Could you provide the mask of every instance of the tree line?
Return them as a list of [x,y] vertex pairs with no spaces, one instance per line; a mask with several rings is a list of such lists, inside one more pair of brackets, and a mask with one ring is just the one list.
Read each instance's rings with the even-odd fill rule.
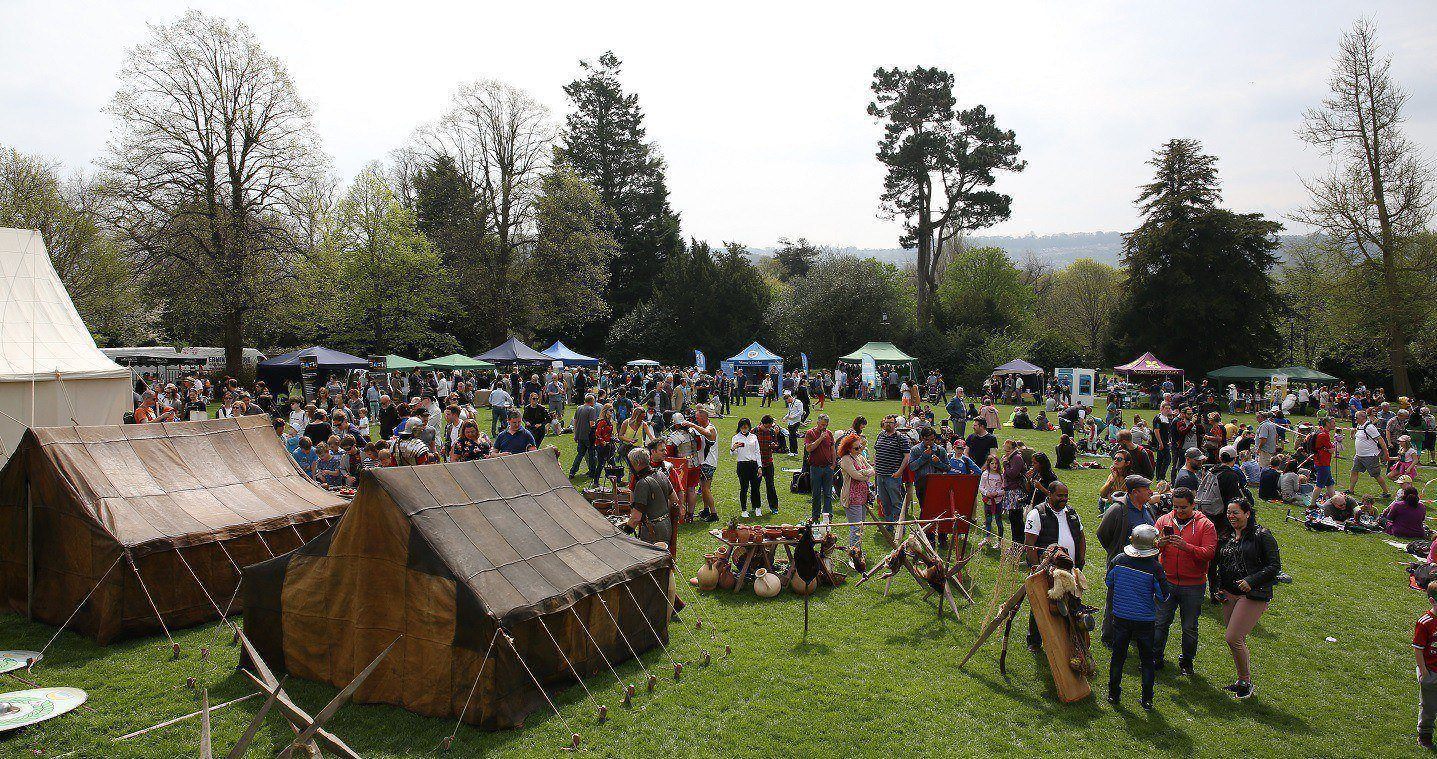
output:
[[1330,173],[1306,180],[1310,201],[1287,219],[1318,231],[1301,246],[1281,250],[1282,221],[1223,207],[1217,161],[1196,139],[1175,138],[1154,150],[1153,181],[1137,189],[1141,224],[1124,237],[1120,267],[1081,258],[1060,269],[965,240],[1010,216],[1014,198],[999,191],[1001,177],[1025,170],[1018,137],[982,105],[960,103],[956,77],[936,67],[878,68],[867,111],[881,130],[875,157],[887,171],[877,210],[901,224],[899,243],[916,253],[905,267],[841,254],[801,238],[784,239],[774,257],[754,257],[741,242],[687,239],[668,195],[665,161],[648,133],[638,95],[624,88],[622,62],[612,51],[580,63],[561,118],[524,90],[490,78],[460,83],[443,112],[416,126],[408,140],[346,181],[335,179],[310,109],[281,59],[267,52],[244,23],[191,11],[176,20],[150,25],[147,38],[128,52],[108,107],[113,133],[93,172],[72,172],[52,161],[0,146],[0,224],[40,229],[83,317],[102,344],[218,344],[237,368],[241,349],[320,343],[359,354],[396,353],[418,357],[485,350],[512,335],[540,342],[557,337],[581,351],[621,360],[639,356],[686,364],[696,347],[721,360],[756,338],[791,359],[801,351],[822,367],[868,340],[889,340],[961,381],[976,382],[994,366],[1020,356],[1041,365],[1110,365],[1148,349],[1195,375],[1229,363],[1314,365],[1392,382],[1400,395],[1437,377],[1437,344],[1432,341],[1437,272],[1432,165],[1401,129],[1408,93],[1393,80],[1371,24],[1361,20],[1342,39],[1325,100],[1307,113],[1298,136],[1330,157]]

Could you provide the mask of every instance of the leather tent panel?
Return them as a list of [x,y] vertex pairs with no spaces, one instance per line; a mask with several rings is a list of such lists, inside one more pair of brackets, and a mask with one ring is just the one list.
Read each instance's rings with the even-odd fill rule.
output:
[[275,520],[302,521],[340,513],[346,501],[314,484],[296,468],[263,415],[233,419],[103,427],[43,428],[34,432],[44,456],[71,485],[75,498],[94,515],[96,523],[123,545],[133,547],[155,542],[189,545],[253,532],[259,523]]
[[[373,484],[384,490],[454,574],[471,589],[485,613],[503,625],[564,609],[581,597],[608,588],[668,562],[666,552],[624,534],[601,517],[568,481],[552,451],[543,450],[480,461],[373,470]],[[361,497],[371,481],[368,476],[361,482]]]

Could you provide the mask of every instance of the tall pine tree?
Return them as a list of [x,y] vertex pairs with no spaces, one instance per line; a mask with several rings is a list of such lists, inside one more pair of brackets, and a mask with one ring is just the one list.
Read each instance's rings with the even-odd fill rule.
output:
[[[655,278],[669,257],[682,249],[678,215],[669,206],[664,162],[652,144],[648,142],[637,95],[625,93],[621,81],[621,60],[611,52],[606,52],[596,61],[580,61],[582,76],[563,88],[572,104],[556,154],[556,160],[597,190],[602,201],[615,213],[616,223],[612,232],[622,251],[611,259],[607,298],[614,314],[627,314],[652,291]],[[576,338],[584,348],[601,347],[611,322],[606,319]]]
[[1115,337],[1128,353],[1150,350],[1172,364],[1199,374],[1229,364],[1267,365],[1278,357],[1280,339],[1275,326],[1282,304],[1268,272],[1275,264],[1282,225],[1257,214],[1240,214],[1218,207],[1221,197],[1215,157],[1203,154],[1200,141],[1174,138],[1165,144],[1148,163],[1156,169],[1154,181],[1144,186],[1136,203],[1144,212],[1144,223],[1125,237],[1122,258],[1128,275],[1114,322]]

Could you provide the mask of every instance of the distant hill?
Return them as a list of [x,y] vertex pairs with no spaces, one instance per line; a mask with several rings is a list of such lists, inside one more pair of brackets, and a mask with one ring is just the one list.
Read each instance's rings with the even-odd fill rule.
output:
[[[992,235],[966,237],[966,243],[971,247],[999,247],[1006,251],[1013,260],[1022,262],[1030,253],[1040,261],[1055,268],[1061,268],[1080,258],[1086,258],[1116,266],[1120,264],[1120,255],[1123,232],[1094,232],[1015,236]],[[837,247],[836,252],[903,265],[915,261],[916,251],[909,249],[892,248],[882,249],[847,247]],[[1306,238],[1301,235],[1281,235],[1284,246],[1289,245]],[[763,257],[772,256],[774,248],[752,250],[755,255]]]

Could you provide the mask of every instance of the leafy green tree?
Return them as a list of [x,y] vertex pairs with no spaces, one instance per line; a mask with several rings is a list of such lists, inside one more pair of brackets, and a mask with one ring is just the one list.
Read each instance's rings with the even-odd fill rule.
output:
[[1128,352],[1150,350],[1192,374],[1230,364],[1267,365],[1278,356],[1280,341],[1276,326],[1283,305],[1268,273],[1276,265],[1281,225],[1258,214],[1240,214],[1217,207],[1221,194],[1213,157],[1203,154],[1198,140],[1173,139],[1156,152],[1148,163],[1156,169],[1155,181],[1144,186],[1137,202],[1145,214],[1142,226],[1125,236],[1122,257],[1126,278],[1113,324],[1116,339]]
[[651,296],[614,322],[606,349],[612,359],[642,355],[664,361],[687,362],[696,348],[727,357],[754,339],[764,339],[764,319],[772,297],[768,283],[741,244],[730,243],[717,250],[705,242],[693,241],[683,250],[669,257],[655,282]]
[[831,366],[838,357],[871,340],[903,341],[912,332],[914,303],[907,276],[893,264],[847,255],[829,254],[818,260],[806,275],[792,279],[769,308],[767,320],[778,349],[786,356],[796,356],[801,351],[808,353],[813,366]]
[[113,235],[104,224],[97,207],[100,202],[92,182],[78,174],[71,182],[61,182],[59,165],[0,145],[0,226],[37,230],[42,234],[53,265],[89,329],[101,345],[134,345],[153,341],[162,304],[142,295],[140,283]]
[[525,258],[524,273],[528,293],[523,302],[529,312],[527,324],[532,332],[567,335],[583,326],[610,317],[610,305],[603,299],[610,275],[609,265],[618,252],[618,245],[610,231],[614,227],[615,213],[606,206],[593,188],[566,168],[559,167],[544,177],[537,209],[537,236],[535,250]]
[[1106,356],[1113,316],[1120,299],[1124,272],[1111,265],[1083,258],[1049,275],[1050,287],[1040,301],[1039,314],[1044,326],[1063,342],[1074,347],[1083,365],[1098,366]]
[[885,132],[879,143],[877,159],[888,168],[880,206],[887,215],[904,221],[900,245],[917,249],[917,323],[927,324],[932,316],[932,302],[942,268],[941,252],[949,241],[1010,218],[1011,197],[992,190],[999,172],[1020,172],[1026,167],[1013,131],[999,129],[984,105],[958,110],[954,75],[941,69],[918,66],[910,70],[877,68],[871,86],[874,96],[867,112],[881,123]]
[[433,245],[442,263],[444,280],[452,285],[449,291],[457,306],[441,319],[441,330],[454,334],[465,348],[472,351],[486,350],[492,346],[487,328],[490,310],[503,301],[503,279],[493,275],[495,243],[474,187],[460,171],[452,155],[439,155],[417,169],[409,181],[417,227]]
[[1024,276],[1002,249],[994,247],[963,249],[953,255],[940,280],[937,294],[945,323],[990,331],[1008,328],[1024,329],[1032,317],[1035,299],[1033,288],[1025,281]]
[[[625,92],[621,81],[622,63],[610,50],[594,61],[580,61],[581,76],[563,88],[572,105],[555,152],[557,160],[595,188],[604,204],[614,211],[617,221],[611,230],[623,253],[611,259],[607,299],[615,314],[626,314],[649,295],[668,258],[683,249],[678,216],[669,206],[664,162],[646,136],[643,113],[636,94]],[[597,345],[604,340],[601,332],[592,331],[579,342]]]
[[429,240],[419,231],[412,211],[400,202],[377,164],[370,164],[357,177],[324,226],[321,252],[310,275],[322,294],[310,301],[319,307],[314,315],[325,320],[324,329],[337,347],[360,353],[430,356],[456,351],[459,343],[449,334],[435,332],[432,327],[453,304],[444,287],[440,260]]

